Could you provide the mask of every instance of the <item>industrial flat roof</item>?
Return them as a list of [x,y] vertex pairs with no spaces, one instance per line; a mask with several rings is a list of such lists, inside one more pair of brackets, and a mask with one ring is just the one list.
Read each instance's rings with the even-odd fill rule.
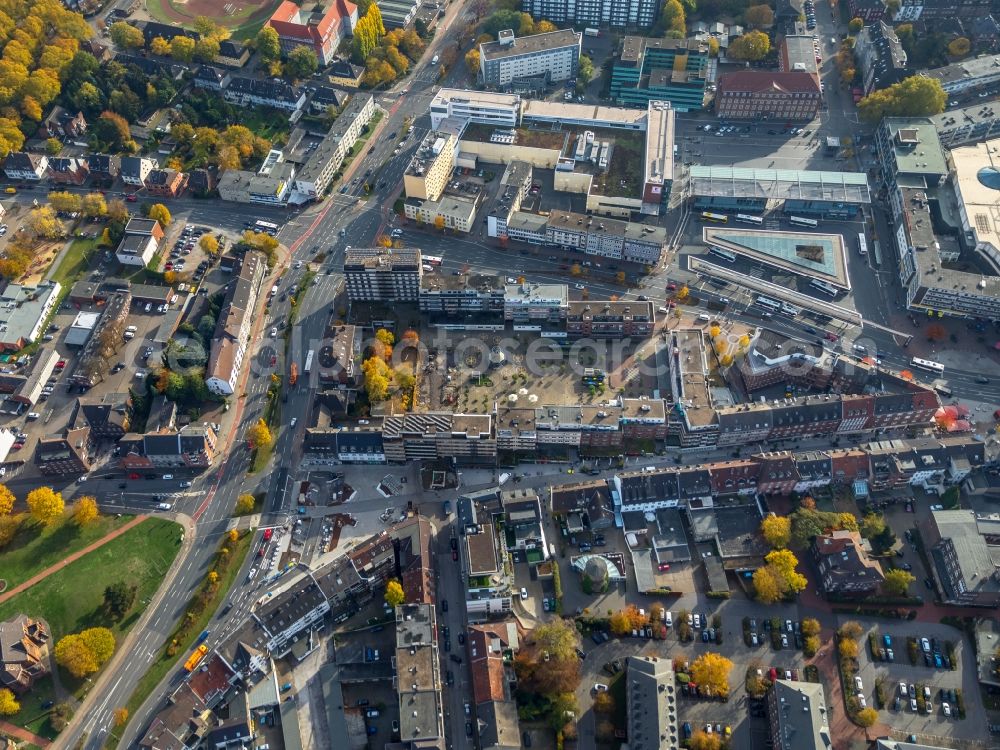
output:
[[727,250],[780,270],[827,282],[845,290],[850,289],[845,256],[845,246],[842,235],[834,234],[787,231],[776,231],[704,226],[703,231],[703,240],[706,245]]
[[810,200],[870,204],[870,195],[867,178],[864,173],[797,170],[785,170],[691,165],[690,170],[690,187],[692,195],[703,196],[770,199],[779,200]]

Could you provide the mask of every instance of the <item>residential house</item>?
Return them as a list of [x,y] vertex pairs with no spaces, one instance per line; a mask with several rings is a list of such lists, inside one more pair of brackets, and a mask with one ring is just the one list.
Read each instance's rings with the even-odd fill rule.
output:
[[207,424],[191,424],[174,431],[141,435],[130,433],[123,436],[119,442],[120,452],[120,464],[124,470],[139,471],[146,469],[205,469],[211,466],[216,455],[217,434],[214,425]]
[[526,489],[504,491],[501,496],[506,522],[504,529],[508,551],[520,550],[526,554],[528,562],[540,562],[549,557],[544,528],[544,523],[539,496],[534,490]]
[[119,178],[121,166],[120,161],[120,157],[112,155],[100,154],[92,154],[87,157],[88,172],[91,178],[94,183],[101,183],[108,186]]
[[188,174],[188,180],[187,189],[193,194],[200,197],[204,197],[210,194],[216,189],[217,181],[216,173],[214,168],[199,168],[191,170]]
[[479,746],[485,750],[496,748],[522,748],[518,731],[517,710],[511,687],[515,682],[510,655],[518,645],[517,624],[510,620],[504,620],[499,622],[469,626],[467,635],[471,686],[471,702],[475,704],[478,721]]
[[348,0],[333,0],[321,12],[311,13],[288,0],[284,0],[277,8],[266,24],[278,33],[282,50],[286,55],[297,47],[304,46],[314,51],[321,67],[326,66],[334,60],[335,54],[343,39],[352,35],[358,19],[358,7]]
[[857,532],[838,530],[827,534],[817,535],[812,544],[812,551],[823,591],[828,595],[842,595],[863,597],[874,594],[885,580],[880,563],[870,557],[870,544]]
[[78,477],[88,474],[91,468],[92,450],[90,428],[85,426],[66,429],[64,436],[41,437],[37,443],[33,459],[36,467],[41,474],[48,477]]
[[234,76],[224,94],[225,100],[240,107],[255,106],[269,107],[293,113],[301,109],[305,102],[306,93],[285,82],[268,79],[262,79]]
[[144,187],[147,176],[156,168],[156,164],[153,160],[143,157],[127,156],[120,159],[120,175],[121,179],[124,183],[138,187]]
[[327,71],[327,76],[330,82],[336,86],[352,89],[356,89],[360,87],[361,81],[365,71],[365,67],[356,65],[345,59],[338,58],[333,60]]
[[167,198],[177,198],[186,187],[188,178],[186,174],[170,168],[156,169],[150,171],[145,180],[145,185],[148,195]]
[[49,673],[49,651],[48,644],[51,637],[46,624],[41,621],[20,614],[7,621],[0,621],[0,688],[8,689],[17,695],[21,695],[29,691],[37,681]]
[[231,81],[231,76],[228,71],[208,65],[203,65],[193,74],[192,81],[194,87],[208,89],[221,92],[226,89]]
[[219,54],[215,57],[214,62],[225,67],[232,68],[241,68],[246,64],[250,57],[251,53],[250,47],[245,42],[230,39],[219,42]]
[[572,485],[552,486],[549,490],[549,503],[551,512],[564,518],[569,529],[573,534],[588,528],[598,532],[610,528],[614,521],[614,511],[611,491],[606,480],[597,479]]
[[241,373],[257,304],[266,270],[266,261],[261,253],[251,252],[244,255],[237,278],[231,284],[217,322],[206,372],[206,386],[213,392],[222,395],[232,395]]
[[312,95],[310,101],[310,107],[314,113],[324,113],[331,108],[339,109],[346,104],[350,95],[346,91],[336,88],[330,86],[318,85]]
[[101,396],[88,396],[77,399],[74,405],[74,414],[71,420],[72,424],[84,424],[90,428],[91,439],[95,441],[106,440],[115,442],[128,432],[131,422],[131,395],[127,393],[108,393]]
[[7,177],[12,180],[22,180],[39,181],[46,175],[49,159],[46,155],[24,152],[11,152],[4,163],[4,171]]
[[67,185],[82,185],[89,176],[88,161],[84,158],[75,158],[55,157],[49,160],[49,171],[48,178],[53,183]]
[[56,104],[46,119],[40,124],[37,134],[38,138],[56,138],[60,140],[64,137],[74,139],[80,139],[86,134],[88,125],[82,113],[78,111],[75,115]]

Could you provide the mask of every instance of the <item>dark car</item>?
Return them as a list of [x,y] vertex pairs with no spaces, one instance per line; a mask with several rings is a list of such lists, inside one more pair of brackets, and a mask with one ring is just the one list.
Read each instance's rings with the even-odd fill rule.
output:
[[448,612],[448,604],[447,600],[443,599],[441,603],[443,613],[444,612]]
[[454,686],[454,675],[449,669],[446,674],[446,681],[448,686]]
[[460,645],[464,645],[465,641],[465,634],[463,633],[459,633],[457,638]]
[[644,295],[639,295],[637,299],[640,301],[648,301],[648,296]]
[[396,137],[397,135],[397,131],[393,131],[393,132],[389,134],[390,135],[387,137],[391,139]]
[[473,727],[472,723],[467,721],[465,724],[466,734],[469,738],[473,736]]
[[128,484],[123,482],[118,484],[119,489],[126,489]]
[[450,539],[450,543],[451,549],[455,550],[458,548],[458,544],[457,539],[455,536]]
[[989,378],[982,376],[980,376],[975,378],[975,382],[979,384],[989,384],[990,382]]

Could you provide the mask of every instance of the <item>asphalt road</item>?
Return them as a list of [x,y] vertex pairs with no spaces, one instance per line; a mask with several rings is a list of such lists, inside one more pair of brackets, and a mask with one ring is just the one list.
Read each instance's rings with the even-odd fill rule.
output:
[[[247,478],[249,453],[239,437],[212,472],[195,479],[193,487],[172,498],[175,511],[195,518],[195,539],[182,551],[175,577],[159,592],[147,611],[147,621],[121,658],[129,668],[104,674],[72,724],[59,736],[54,748],[74,747],[85,736],[82,747],[92,750],[102,747],[112,726],[114,709],[125,704],[205,575],[219,540],[232,524],[231,512],[239,493],[259,489],[269,492],[264,523],[280,521],[289,514],[294,498],[286,488],[289,472],[301,444],[299,431],[287,427],[292,415],[305,414],[311,406],[315,386],[306,381],[289,392],[275,449],[274,470]],[[390,92],[377,97],[387,113],[378,136],[353,169],[359,180],[348,183],[348,194],[334,193],[328,202],[301,211],[254,206],[241,209],[230,204],[181,199],[171,205],[176,213],[191,212],[188,220],[238,231],[249,217],[287,221],[279,237],[292,249],[291,268],[280,284],[287,290],[307,269],[294,269],[294,261],[309,261],[320,251],[327,254],[327,268],[340,270],[346,245],[371,246],[389,222],[391,201],[401,188],[402,175],[412,152],[428,125],[426,111],[436,88],[437,70],[428,63],[447,41],[446,30],[462,6],[451,5],[435,39],[411,76]],[[276,366],[287,372],[282,347],[270,346],[269,328],[289,315],[288,301],[277,300],[266,314],[259,350],[255,352],[247,382],[247,396],[237,437],[259,418],[265,404],[271,352],[279,359]],[[292,357],[301,355],[303,342],[322,339],[328,302],[340,284],[336,274],[322,273],[304,299],[298,322],[292,332]],[[105,477],[87,485],[87,490],[109,498],[108,512],[149,511],[152,494],[182,491],[171,482],[149,481],[138,491],[118,489],[119,477]],[[251,554],[227,599],[233,605],[225,615],[217,615],[211,625],[210,646],[248,615],[261,579],[247,580],[257,557]],[[125,728],[120,746],[130,747],[144,732],[150,720],[181,677],[176,669],[154,692]],[[397,141],[405,134],[404,119],[417,116],[418,122],[399,154],[393,154]],[[364,175],[370,169],[376,188],[368,200],[359,205]],[[17,200],[31,202],[31,191],[22,191]],[[385,137],[396,130],[398,139]]]

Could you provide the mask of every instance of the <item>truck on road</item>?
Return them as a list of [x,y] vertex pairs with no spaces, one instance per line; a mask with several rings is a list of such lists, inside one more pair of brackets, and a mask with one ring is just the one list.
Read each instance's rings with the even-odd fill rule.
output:
[[184,665],[184,669],[188,672],[193,672],[194,670],[207,653],[208,649],[207,645],[202,642],[188,658]]

